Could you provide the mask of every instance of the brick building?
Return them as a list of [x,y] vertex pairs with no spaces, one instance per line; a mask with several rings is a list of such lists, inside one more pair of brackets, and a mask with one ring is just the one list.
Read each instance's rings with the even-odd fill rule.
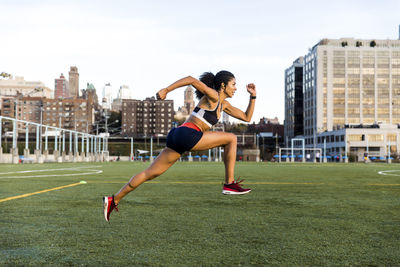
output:
[[[3,97],[0,102],[1,102],[1,115],[7,117],[16,118],[22,120],[39,123],[40,121],[40,109],[43,97]],[[8,121],[4,121],[3,128],[4,126],[4,131],[12,131],[12,122]],[[24,132],[26,126],[22,123],[18,123],[17,128],[18,126],[18,132]]]
[[143,100],[125,99],[122,100],[122,111],[121,115],[122,119],[122,135],[129,136],[145,136],[157,134],[166,135],[171,128],[174,115],[174,105],[173,100],[156,100],[154,97]]
[[68,81],[62,73],[61,73],[60,77],[56,79],[55,78],[55,83],[54,98],[56,99],[63,98],[67,98],[70,96],[69,87],[69,83]]
[[[85,132],[91,132],[93,125],[95,122],[95,110],[99,109],[96,92],[90,88],[84,92],[84,98],[53,99],[38,97],[5,97],[1,99],[1,115],[31,122],[40,123],[42,120],[42,124],[57,127]],[[5,121],[3,125],[5,131],[12,131],[12,123]],[[25,125],[22,123],[18,123],[18,132],[25,132]]]
[[94,115],[93,104],[85,99],[64,99],[60,100],[52,99],[43,99],[43,124],[51,126],[59,127],[60,126],[65,129],[76,130],[80,132],[89,132],[92,130],[92,126],[94,122]]

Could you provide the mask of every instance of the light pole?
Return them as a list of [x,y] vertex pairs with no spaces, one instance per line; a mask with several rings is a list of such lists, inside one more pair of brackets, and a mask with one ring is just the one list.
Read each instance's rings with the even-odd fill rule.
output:
[[40,106],[40,125],[39,130],[40,128],[39,132],[40,144],[40,154],[42,154],[42,142],[43,144],[42,137],[42,133],[43,117],[43,101],[41,101]]
[[104,149],[102,149],[108,151],[108,138],[107,140],[108,136],[108,120],[107,109],[105,109],[105,127],[106,133],[104,139],[104,143],[103,145]]

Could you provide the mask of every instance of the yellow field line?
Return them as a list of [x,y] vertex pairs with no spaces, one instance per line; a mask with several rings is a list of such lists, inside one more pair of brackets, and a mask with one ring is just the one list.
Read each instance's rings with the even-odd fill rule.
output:
[[40,191],[36,192],[30,193],[25,194],[12,197],[4,198],[5,199],[0,199],[0,203],[3,202],[16,199],[22,198],[38,194],[47,192],[61,189],[76,186],[82,184],[82,183],[78,182],[80,183],[76,183],[63,186],[53,188]]
[[374,186],[400,186],[400,184],[369,184],[367,185]]

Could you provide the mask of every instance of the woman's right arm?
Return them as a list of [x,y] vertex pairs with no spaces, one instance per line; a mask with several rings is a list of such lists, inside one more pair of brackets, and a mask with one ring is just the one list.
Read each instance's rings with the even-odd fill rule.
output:
[[216,102],[217,100],[218,102],[218,93],[215,89],[210,88],[205,84],[199,80],[190,76],[188,76],[177,81],[165,88],[160,90],[156,95],[157,95],[157,99],[162,100],[166,98],[167,93],[168,93],[178,88],[185,86],[191,85],[205,95],[211,100]]

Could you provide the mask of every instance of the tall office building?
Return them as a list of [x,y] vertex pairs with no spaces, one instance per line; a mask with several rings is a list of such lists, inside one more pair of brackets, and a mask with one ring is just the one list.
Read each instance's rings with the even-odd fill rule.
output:
[[288,141],[296,136],[303,136],[303,61],[303,57],[300,57],[293,62],[293,63],[285,72],[285,115],[284,128],[286,139],[286,146],[288,146]]
[[69,83],[66,79],[62,73],[58,79],[55,79],[55,84],[54,97],[55,99],[62,98],[69,98],[70,94],[69,93]]
[[223,112],[222,115],[222,121],[224,124],[228,124],[229,122],[229,115],[225,112]]
[[400,40],[363,40],[351,38],[343,38],[341,39],[324,39],[315,45],[304,58],[303,67],[304,117],[304,134],[306,147],[326,147],[329,154],[337,155],[353,151],[359,158],[364,154],[373,152],[378,156],[388,155],[388,141],[392,152],[397,152],[399,148],[400,102]]
[[108,83],[103,87],[102,98],[102,105],[103,109],[111,110],[111,105],[113,101],[112,92],[112,87],[110,83]]
[[317,133],[338,129],[347,125],[369,125],[381,123],[388,124],[400,124],[400,40],[366,40],[344,39],[335,40],[329,39],[323,39],[305,56],[304,67],[304,111],[305,133],[307,144],[314,144]]
[[79,75],[78,70],[76,66],[72,66],[70,67],[69,76],[69,97],[75,98],[79,97]]
[[130,91],[129,86],[125,85],[121,85],[118,92],[117,98],[112,100],[111,106],[111,110],[116,111],[122,111],[122,101],[125,99],[132,99],[132,96]]
[[194,95],[194,91],[192,87],[193,86],[187,86],[187,87],[184,92],[184,106],[186,109],[189,115],[192,112],[195,107]]
[[132,99],[131,91],[130,90],[129,86],[125,85],[121,85],[119,90],[118,97],[120,99]]

